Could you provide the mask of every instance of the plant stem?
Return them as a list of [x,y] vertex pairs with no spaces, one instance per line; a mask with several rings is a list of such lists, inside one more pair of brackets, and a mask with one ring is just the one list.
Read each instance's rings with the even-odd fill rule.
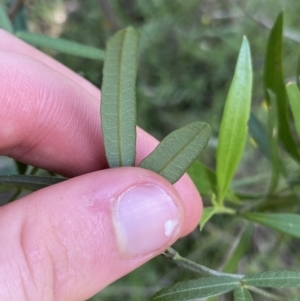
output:
[[180,266],[198,273],[202,274],[206,274],[216,276],[227,276],[239,279],[241,279],[246,275],[235,274],[223,273],[209,268],[192,261],[181,256],[180,255],[177,251],[172,248],[168,248],[165,253],[162,254],[167,258],[171,260],[179,266]]

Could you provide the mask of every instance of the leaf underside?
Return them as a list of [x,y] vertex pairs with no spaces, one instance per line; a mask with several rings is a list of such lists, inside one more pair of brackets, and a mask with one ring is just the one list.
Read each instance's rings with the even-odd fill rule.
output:
[[186,301],[201,298],[215,296],[234,290],[235,288],[239,286],[240,282],[232,277],[222,276],[213,276],[211,277],[206,277],[195,280],[191,280],[182,282],[179,282],[172,286],[163,289],[151,297],[150,301],[174,301],[172,300],[181,301]]
[[142,161],[139,166],[143,168],[151,170],[166,178],[171,183],[175,183],[186,171],[189,166],[190,166],[200,153],[206,146],[210,137],[210,128],[208,124],[200,122],[195,122],[176,130],[163,139],[153,152]]
[[0,185],[11,186],[16,186],[25,189],[32,190],[36,190],[44,188],[64,181],[66,180],[65,178],[51,177],[34,176],[28,175],[8,175],[6,176],[0,176]]
[[292,271],[281,270],[277,271],[269,271],[261,273],[249,275],[244,277],[242,280],[243,283],[247,285],[258,287],[279,288],[295,288],[300,287],[300,272]]
[[136,148],[136,104],[135,85],[137,69],[138,33],[130,27],[118,32],[110,39],[107,45],[106,53],[103,72],[102,95],[101,104],[101,120],[105,151],[108,163],[110,167],[130,166],[134,166],[135,162]]

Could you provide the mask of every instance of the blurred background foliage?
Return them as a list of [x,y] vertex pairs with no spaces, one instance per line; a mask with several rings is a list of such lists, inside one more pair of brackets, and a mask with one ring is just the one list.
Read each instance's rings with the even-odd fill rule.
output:
[[[279,12],[285,10],[284,69],[286,82],[295,79],[300,39],[299,0],[235,0],[110,0],[92,0],[88,1],[72,0],[26,0],[24,7],[15,19],[15,26],[21,29],[54,37],[59,37],[103,49],[109,37],[118,29],[133,25],[140,33],[140,54],[137,84],[138,124],[159,139],[175,129],[193,121],[204,121],[211,125],[213,134],[209,146],[201,159],[209,166],[214,167],[217,138],[224,103],[233,74],[238,53],[243,34],[247,36],[251,46],[254,76],[252,111],[265,123],[266,113],[264,106],[263,73],[264,57],[269,30]],[[221,269],[235,246],[245,233],[241,221],[225,216],[218,216],[208,223],[202,233],[196,230],[188,237],[176,244],[175,248],[185,256],[215,269]],[[158,257],[139,269],[106,289],[92,300],[145,300],[160,288],[177,281],[198,276],[167,263],[165,259]],[[295,267],[299,261],[299,243],[289,243],[292,239],[255,225],[254,234],[245,241],[247,252],[237,266],[238,272],[243,273],[257,272],[262,270]],[[244,157],[233,186],[237,189],[242,186],[245,191],[265,191],[267,181],[271,172],[268,162],[260,153],[249,139]],[[101,88],[103,62],[85,59],[60,53],[47,49],[41,49]],[[5,174],[10,168],[9,162],[1,160],[1,173]],[[217,300],[231,300],[229,296],[222,296]],[[299,300],[299,292],[295,291],[295,299],[288,300]],[[255,300],[267,300],[262,297],[254,296]],[[236,268],[232,270],[227,266],[227,272],[236,272]]]

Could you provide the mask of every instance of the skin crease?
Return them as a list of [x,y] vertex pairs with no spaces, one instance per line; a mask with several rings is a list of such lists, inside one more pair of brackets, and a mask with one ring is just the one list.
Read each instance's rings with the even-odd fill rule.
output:
[[[179,237],[189,234],[198,224],[202,209],[202,203],[198,191],[186,174],[173,186],[164,179],[149,171],[138,168],[123,168],[104,170],[107,166],[104,153],[100,128],[99,103],[100,91],[90,83],[58,62],[4,31],[0,29],[0,72],[1,76],[0,115],[0,154],[10,156],[23,162],[53,171],[69,177],[75,178],[31,194],[17,201],[0,208],[0,241],[6,241],[5,246],[0,249],[0,300],[83,300],[91,296],[104,287],[162,252]],[[147,256],[132,259],[124,258],[120,253],[113,233],[109,203],[112,197],[138,183],[152,183],[161,187],[173,198],[181,213],[180,233],[160,248]],[[137,127],[137,150],[136,165],[156,147],[158,141],[141,129]],[[86,201],[95,198],[96,193],[99,203],[93,211],[86,209]]]

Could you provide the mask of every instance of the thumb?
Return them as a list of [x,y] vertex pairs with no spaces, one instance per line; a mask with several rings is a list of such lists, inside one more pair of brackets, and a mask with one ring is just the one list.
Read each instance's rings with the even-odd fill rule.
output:
[[0,249],[0,300],[85,300],[110,283],[133,270],[153,257],[161,253],[179,237],[184,224],[185,206],[175,188],[164,179],[148,170],[127,167],[105,170],[81,176],[33,193],[0,209],[0,241],[5,242]]

